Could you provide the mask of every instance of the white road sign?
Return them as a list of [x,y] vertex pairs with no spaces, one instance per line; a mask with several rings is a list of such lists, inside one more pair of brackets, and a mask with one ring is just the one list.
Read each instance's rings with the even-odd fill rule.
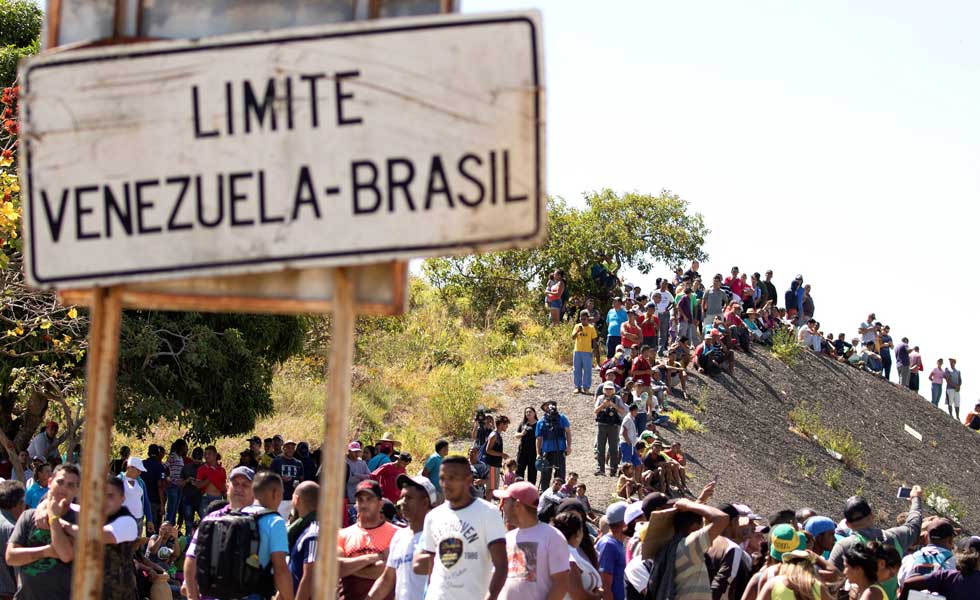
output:
[[27,277],[34,286],[66,288],[135,281],[357,263],[534,245],[545,238],[543,82],[539,14],[531,13],[406,19],[74,51],[35,57],[21,69],[24,127],[21,171],[27,200],[25,217]]

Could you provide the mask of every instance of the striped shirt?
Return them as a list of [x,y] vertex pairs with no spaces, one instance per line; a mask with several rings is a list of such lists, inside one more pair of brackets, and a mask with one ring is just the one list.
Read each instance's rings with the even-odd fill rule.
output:
[[177,480],[181,479],[181,474],[184,464],[184,459],[175,453],[170,453],[165,464],[165,466],[169,474],[169,479],[172,484],[176,484]]
[[683,600],[712,600],[711,583],[705,563],[705,554],[711,545],[711,539],[709,535],[710,525],[688,535],[681,544],[677,547],[675,569],[676,598]]

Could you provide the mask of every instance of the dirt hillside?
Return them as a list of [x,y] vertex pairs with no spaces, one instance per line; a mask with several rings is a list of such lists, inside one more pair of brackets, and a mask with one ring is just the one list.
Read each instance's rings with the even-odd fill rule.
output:
[[[771,356],[767,350],[757,348],[752,355],[739,354],[734,378],[723,375],[711,378],[690,371],[688,398],[672,397],[672,405],[690,414],[706,428],[700,433],[661,429],[669,440],[680,440],[687,455],[694,493],[717,473],[719,477],[717,501],[742,501],[764,516],[779,509],[808,507],[839,520],[844,499],[857,492],[869,498],[883,523],[890,523],[908,504],[895,498],[899,485],[946,486],[950,499],[963,508],[962,525],[973,531],[980,530],[980,437],[912,392],[867,373],[808,353],[792,368]],[[589,398],[574,393],[570,372],[538,376],[517,382],[498,382],[490,391],[502,399],[498,409],[516,421],[527,404],[537,406],[545,399],[554,398],[573,426],[573,451],[568,469],[577,471],[588,486],[593,505],[603,506],[613,498],[614,479],[594,476],[595,464],[592,451],[595,430]],[[829,429],[850,433],[860,446],[860,467],[848,467],[825,451],[818,443],[797,433],[789,413],[802,403]],[[515,440],[508,436],[505,452],[516,454]],[[906,424],[922,435],[922,442],[905,431]]]

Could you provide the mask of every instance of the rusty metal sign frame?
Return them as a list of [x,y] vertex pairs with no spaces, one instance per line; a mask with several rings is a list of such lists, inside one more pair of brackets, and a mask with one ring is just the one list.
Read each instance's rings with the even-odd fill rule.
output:
[[[328,541],[337,537],[343,506],[344,483],[342,476],[350,404],[355,320],[357,313],[398,314],[404,311],[407,301],[403,294],[383,306],[360,305],[354,295],[359,270],[372,267],[332,267],[332,297],[328,300],[296,301],[263,297],[182,294],[141,289],[131,285],[60,291],[61,298],[68,303],[89,305],[91,312],[90,344],[88,353],[86,402],[87,420],[82,458],[82,473],[98,473],[109,460],[118,358],[121,316],[123,308],[141,308],[159,310],[207,310],[223,312],[311,313],[332,311],[332,340],[326,393],[332,408],[324,413],[323,467],[320,483],[322,491],[317,509],[321,535],[328,543],[322,544],[315,569],[315,598],[336,597],[337,565],[337,545]],[[81,482],[79,527],[72,581],[72,600],[96,600],[101,598],[104,573],[103,519],[101,506],[106,484],[105,477],[85,476]],[[154,40],[140,36],[143,0],[115,0],[113,37],[63,48],[58,47],[61,14],[65,3],[60,0],[49,0],[45,39],[46,50],[63,51],[96,45],[121,44]],[[407,262],[394,261],[391,270],[396,292],[406,288]],[[366,0],[367,19],[378,19],[383,13],[383,0]],[[439,0],[440,14],[457,10],[458,0]]]

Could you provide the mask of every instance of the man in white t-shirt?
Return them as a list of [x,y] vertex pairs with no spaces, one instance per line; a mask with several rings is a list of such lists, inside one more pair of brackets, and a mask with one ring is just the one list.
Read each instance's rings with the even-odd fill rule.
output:
[[637,442],[638,433],[636,423],[636,417],[638,413],[638,407],[635,403],[631,403],[628,407],[628,412],[627,416],[623,418],[620,431],[620,442],[619,446],[620,464],[627,463],[632,464],[633,453]]
[[381,577],[376,580],[367,597],[368,600],[381,600],[389,596],[394,588],[394,600],[415,600],[424,597],[426,576],[413,573],[413,556],[421,537],[425,518],[437,501],[438,495],[434,485],[427,477],[402,474],[395,479],[400,492],[400,503],[409,527],[400,529],[391,539],[386,566]]
[[[107,483],[102,507],[106,522],[103,528],[102,542],[106,544],[103,584],[104,588],[104,597],[119,597],[118,593],[135,589],[137,582],[132,565],[135,552],[135,543],[139,536],[138,522],[124,505],[125,501],[124,483],[117,478],[110,477]],[[63,523],[66,533],[77,539],[79,529],[77,524]]]
[[876,316],[874,313],[870,313],[866,321],[859,324],[858,332],[861,336],[861,340],[862,344],[875,341],[876,335],[875,322]]
[[564,598],[568,589],[569,557],[568,545],[563,535],[550,525],[540,522],[537,517],[538,492],[535,485],[527,482],[517,482],[502,490],[493,491],[494,496],[502,500],[502,505],[507,522],[515,528],[506,533],[507,578],[499,597],[505,600],[546,600],[550,598]]
[[[103,527],[103,543],[112,545],[135,541],[139,536],[137,521],[125,506],[125,491],[121,480],[113,478],[107,482],[104,499],[103,510],[108,523]],[[75,524],[66,524],[66,531],[74,537],[78,535],[79,527]]]
[[507,561],[504,524],[497,508],[484,500],[474,498],[469,491],[473,479],[468,459],[458,455],[444,458],[440,466],[440,482],[446,502],[430,512],[425,517],[422,534],[413,562],[413,569],[416,574],[430,577],[425,600],[497,599],[507,576]]

